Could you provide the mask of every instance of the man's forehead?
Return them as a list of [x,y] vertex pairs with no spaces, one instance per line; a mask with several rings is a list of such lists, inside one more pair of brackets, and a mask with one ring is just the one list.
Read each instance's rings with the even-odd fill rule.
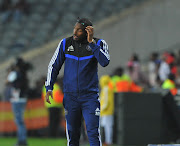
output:
[[84,26],[81,24],[77,22],[75,25],[75,27],[79,28],[84,29]]

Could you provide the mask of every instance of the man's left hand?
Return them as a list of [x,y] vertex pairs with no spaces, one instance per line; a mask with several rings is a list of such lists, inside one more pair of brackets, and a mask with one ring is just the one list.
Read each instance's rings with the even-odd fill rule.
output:
[[85,30],[86,30],[87,34],[87,41],[90,43],[94,42],[93,41],[94,30],[92,26],[87,26]]

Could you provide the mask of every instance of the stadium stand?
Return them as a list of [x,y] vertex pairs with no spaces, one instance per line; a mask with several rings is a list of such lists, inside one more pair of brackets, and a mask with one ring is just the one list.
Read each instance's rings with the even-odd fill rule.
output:
[[[27,0],[30,6],[30,11],[29,15],[23,15],[21,22],[17,23],[11,19],[6,22],[5,24],[1,24],[0,29],[1,36],[0,47],[0,61],[4,61],[11,57],[15,55],[26,51],[42,45],[45,43],[50,41],[69,32],[73,26],[76,20],[77,16],[82,17],[89,17],[94,23],[101,20],[116,13],[118,13],[123,9],[139,3],[146,0],[120,0],[122,1],[114,0],[98,0],[100,1],[94,0],[89,1],[79,0],[74,1],[72,0],[61,0],[63,1],[55,0],[38,0],[40,1],[32,0]],[[3,2],[0,0],[0,4]]]

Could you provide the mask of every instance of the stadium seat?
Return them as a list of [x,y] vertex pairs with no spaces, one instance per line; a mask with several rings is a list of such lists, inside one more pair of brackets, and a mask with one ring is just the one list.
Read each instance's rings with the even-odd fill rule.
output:
[[[22,18],[20,23],[17,23],[10,20],[6,25],[1,24],[0,30],[1,36],[0,36],[2,47],[6,48],[14,45],[14,43],[21,41],[25,46],[24,48],[31,49],[39,46],[46,42],[50,41],[58,37],[62,36],[66,33],[72,33],[72,30],[78,16],[81,18],[86,17],[90,18],[94,23],[103,19],[104,18],[116,13],[118,13],[124,9],[140,2],[145,1],[145,0],[100,0],[101,1],[93,0],[89,1],[79,0],[73,1],[75,0],[38,0],[40,1],[34,0],[27,0],[31,7],[29,15],[24,15]],[[21,52],[25,51],[27,49],[21,49]],[[0,0],[1,4],[2,0]],[[28,44],[28,48],[26,45]]]

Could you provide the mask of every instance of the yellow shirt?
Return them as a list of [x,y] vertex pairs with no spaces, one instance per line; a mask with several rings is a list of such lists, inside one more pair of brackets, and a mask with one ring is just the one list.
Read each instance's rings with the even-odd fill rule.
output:
[[100,112],[101,116],[112,115],[114,114],[114,93],[112,89],[107,85],[108,86],[104,86],[101,91],[100,96],[101,114]]

